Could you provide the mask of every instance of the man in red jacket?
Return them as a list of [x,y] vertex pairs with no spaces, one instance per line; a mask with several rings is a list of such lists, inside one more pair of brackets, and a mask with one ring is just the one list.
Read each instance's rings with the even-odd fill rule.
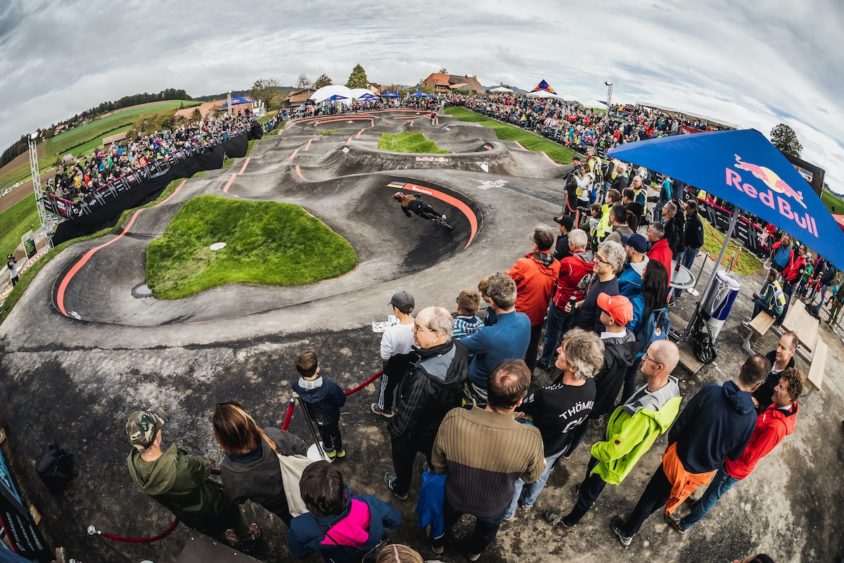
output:
[[663,264],[668,274],[668,278],[667,282],[669,288],[673,268],[672,266],[673,254],[668,242],[665,238],[665,226],[661,223],[656,221],[649,224],[647,231],[647,238],[651,245],[650,251],[647,254],[649,260],[655,260]]
[[776,320],[775,325],[780,327],[789,309],[791,298],[801,277],[806,266],[806,248],[801,245],[798,249],[796,254],[792,256],[787,266],[782,270],[783,286],[783,292],[786,298],[785,306],[781,314]]
[[506,273],[516,282],[516,311],[524,313],[529,317],[531,324],[531,335],[525,358],[526,363],[532,372],[536,365],[537,351],[541,331],[550,300],[556,286],[560,270],[560,262],[555,259],[551,253],[554,242],[554,233],[548,226],[537,226],[534,231],[531,239],[532,245],[532,252],[517,260]]
[[735,460],[727,459],[700,499],[691,505],[689,514],[678,521],[666,514],[666,518],[673,529],[684,534],[697,522],[708,514],[722,496],[736,484],[751,473],[760,459],[767,455],[787,436],[793,433],[796,423],[798,411],[797,399],[803,391],[803,377],[801,372],[793,367],[784,371],[772,395],[773,403],[758,416],[755,429],[746,447],[740,457]]

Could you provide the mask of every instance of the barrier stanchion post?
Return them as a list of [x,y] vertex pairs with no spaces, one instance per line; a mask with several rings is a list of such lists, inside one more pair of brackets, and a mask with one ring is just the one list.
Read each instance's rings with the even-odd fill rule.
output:
[[293,395],[294,399],[298,401],[309,430],[315,442],[318,451],[322,459],[327,459],[320,438],[313,421],[302,399],[295,391]]

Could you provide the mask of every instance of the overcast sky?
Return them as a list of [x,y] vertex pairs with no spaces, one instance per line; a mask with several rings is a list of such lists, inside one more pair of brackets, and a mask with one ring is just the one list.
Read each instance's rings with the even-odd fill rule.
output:
[[60,120],[104,101],[139,92],[181,87],[193,96],[249,87],[257,77],[274,78],[290,86],[303,71],[312,79],[324,71],[337,83],[344,83],[355,63],[362,63],[370,81],[413,84],[443,66],[453,73],[476,74],[484,85],[503,82],[529,89],[544,77],[559,93],[605,100],[604,80],[615,81],[614,101],[647,102],[683,109],[767,133],[781,121],[794,128],[804,146],[803,157],[827,169],[827,182],[837,191],[844,193],[844,3],[839,0],[662,1],[658,2],[575,0],[565,2],[503,1],[466,2],[431,0],[404,3],[383,1],[199,1],[0,0],[0,151],[24,133]]

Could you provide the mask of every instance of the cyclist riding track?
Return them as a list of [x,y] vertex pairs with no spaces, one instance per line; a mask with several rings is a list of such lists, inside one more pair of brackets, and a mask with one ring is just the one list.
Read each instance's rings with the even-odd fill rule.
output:
[[[513,257],[528,251],[531,228],[542,219],[547,224],[560,198],[559,178],[567,169],[549,162],[542,154],[527,152],[517,143],[499,142],[491,130],[441,116],[433,127],[424,111],[389,110],[303,119],[290,122],[280,134],[258,142],[249,156],[238,160],[232,167],[182,182],[170,196],[152,207],[135,210],[117,234],[73,245],[46,266],[5,324],[29,334],[33,343],[48,340],[73,345],[94,335],[128,341],[197,343],[250,337],[259,334],[360,326],[385,315],[384,301],[396,288],[413,288],[418,303],[448,303],[452,293],[475,286],[481,275],[507,268]],[[169,301],[152,297],[145,285],[145,256],[148,243],[161,235],[183,203],[203,193],[242,199],[282,201],[300,205],[350,241],[358,253],[359,266],[343,276],[302,287],[286,288],[229,284],[184,299]],[[435,155],[388,153],[376,148],[380,134],[419,130],[449,152]],[[418,193],[446,218],[453,231],[419,217],[406,218],[390,196],[398,190]]]

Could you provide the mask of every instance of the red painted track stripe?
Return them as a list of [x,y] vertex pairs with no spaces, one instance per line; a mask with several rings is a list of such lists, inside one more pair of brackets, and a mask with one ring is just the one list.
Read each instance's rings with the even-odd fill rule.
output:
[[288,158],[288,160],[293,160],[296,156],[298,154],[299,148],[298,148],[294,150]]
[[307,179],[303,176],[299,165],[295,165],[295,172],[300,179],[304,181],[307,181]]
[[303,150],[308,151],[311,145],[313,139],[309,139],[305,146]]
[[250,159],[250,157],[247,157],[244,162],[243,165],[238,174],[243,174],[247,167],[249,163]]
[[237,174],[231,174],[223,189],[224,194],[225,193],[229,193],[228,192],[236,178]]
[[[122,232],[112,239],[86,252],[83,256],[67,273],[60,283],[57,293],[57,306],[60,312],[63,316],[68,317],[64,304],[64,297],[67,289],[72,279],[91,258],[98,251],[116,242],[130,231],[139,215],[144,211],[144,207],[136,211]],[[157,207],[165,204],[178,194],[185,184],[187,180],[182,180],[172,194],[154,206]]]
[[365,130],[366,129],[362,129],[358,131],[358,132],[355,136],[355,138],[359,138],[361,135]]
[[466,217],[470,224],[470,236],[464,248],[468,248],[472,243],[478,232],[478,227],[477,218],[473,210],[464,202],[450,195],[430,187],[422,186],[410,183],[405,183],[403,189],[417,192],[429,195],[446,203],[456,208],[463,213]]

